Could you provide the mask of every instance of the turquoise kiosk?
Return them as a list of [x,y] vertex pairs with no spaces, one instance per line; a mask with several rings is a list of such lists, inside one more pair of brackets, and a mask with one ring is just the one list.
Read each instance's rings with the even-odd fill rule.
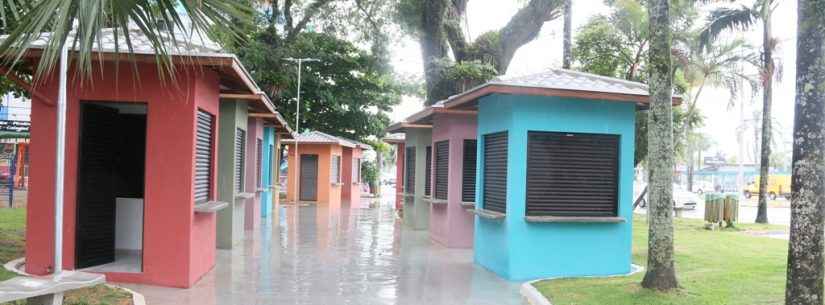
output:
[[261,200],[261,217],[266,218],[271,215],[273,207],[279,204],[279,175],[278,164],[280,164],[279,152],[280,142],[283,139],[294,139],[292,132],[286,124],[278,124],[274,122],[286,122],[279,114],[275,114],[270,122],[265,122],[263,132],[262,155],[263,153],[261,176],[262,181]]
[[446,109],[478,110],[478,140],[474,251],[475,262],[507,279],[520,281],[540,278],[619,275],[631,272],[632,205],[634,169],[634,133],[636,109],[648,107],[648,90],[645,84],[566,70],[550,70],[544,73],[507,79],[497,79],[450,98],[445,104]]

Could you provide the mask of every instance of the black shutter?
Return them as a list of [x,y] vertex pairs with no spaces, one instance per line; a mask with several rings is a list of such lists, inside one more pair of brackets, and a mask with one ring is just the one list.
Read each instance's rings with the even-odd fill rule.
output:
[[508,137],[508,133],[506,131],[495,133],[484,135],[484,155],[483,208],[487,210],[506,213],[507,181]]
[[214,116],[206,111],[199,110],[197,114],[197,127],[196,136],[195,159],[194,198],[196,203],[202,203],[209,200],[212,183],[213,138]]
[[427,145],[425,152],[425,186],[424,184],[425,190],[425,196],[431,196],[432,164],[432,147]]
[[245,159],[245,147],[246,149],[245,140],[245,130],[238,128],[236,129],[235,148],[235,190],[239,193],[243,191],[243,187]]
[[616,216],[617,210],[619,135],[548,132],[529,131],[528,136],[527,169],[527,192],[526,196],[527,216]]
[[475,196],[477,157],[477,141],[473,139],[463,141],[463,153],[462,184],[462,202],[475,202]]
[[415,147],[407,147],[405,155],[406,162],[405,163],[405,175],[404,188],[406,193],[411,194],[415,194],[415,185],[414,187],[415,179],[415,172],[416,154]]
[[448,196],[448,184],[449,150],[449,140],[445,140],[436,143],[435,148],[436,159],[435,162],[435,192],[434,197],[437,199],[441,199],[446,200]]
[[262,188],[262,162],[263,152],[262,139],[256,139],[256,154],[257,152],[256,159],[256,183],[258,188]]

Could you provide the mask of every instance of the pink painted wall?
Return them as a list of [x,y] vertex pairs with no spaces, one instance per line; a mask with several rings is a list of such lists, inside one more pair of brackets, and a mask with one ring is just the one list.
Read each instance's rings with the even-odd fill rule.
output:
[[[448,201],[447,205],[431,205],[430,226],[431,239],[450,248],[472,248],[473,244],[474,217],[461,206],[463,146],[464,139],[476,139],[476,116],[465,114],[435,114],[433,121],[432,137],[433,141],[432,147],[435,148],[435,143],[445,140],[449,140]],[[435,169],[431,173],[435,175]],[[433,163],[432,169],[436,168]],[[434,177],[430,181],[435,181]]]
[[342,154],[343,158],[342,165],[342,179],[343,183],[341,192],[342,196],[342,204],[347,205],[351,208],[361,208],[361,184],[355,172],[357,169],[356,159],[361,158],[362,154],[362,149],[358,148],[352,148],[342,147]]
[[[341,185],[334,185],[331,181],[331,160],[333,155],[342,156],[342,147],[338,145],[326,144],[299,144],[298,153],[302,155],[314,154],[318,156],[317,204],[322,205],[328,205],[331,207],[340,207],[341,201]],[[287,201],[294,202],[297,197],[295,193],[296,189],[295,182],[296,175],[295,171],[299,166],[296,162],[294,144],[290,144],[288,156]]]
[[245,203],[245,214],[244,225],[246,230],[251,230],[260,226],[261,220],[260,192],[257,191],[260,187],[258,183],[258,154],[257,141],[263,139],[263,121],[259,118],[250,117],[248,120],[247,131],[247,142],[245,167],[245,191],[256,195],[253,198],[247,199]]
[[[215,265],[215,214],[194,214],[193,185],[196,114],[198,107],[217,116],[219,99],[219,80],[217,74],[208,69],[188,69],[181,65],[174,83],[159,80],[155,63],[138,63],[140,82],[135,80],[131,64],[121,64],[116,75],[113,65],[107,63],[101,74],[98,67],[94,67],[95,77],[81,87],[77,79],[71,80],[68,92],[67,130],[65,174],[63,266],[67,269],[73,269],[75,262],[76,186],[79,136],[79,116],[80,100],[130,102],[141,102],[148,104],[144,210],[143,273],[106,273],[108,280],[118,282],[133,282],[178,287],[190,287]],[[26,238],[26,272],[41,275],[49,273],[52,267],[53,247],[53,214],[56,108],[35,100],[32,105],[30,190],[28,196]],[[44,78],[36,89],[49,99],[56,100],[56,78]],[[213,169],[218,166],[213,159]]]

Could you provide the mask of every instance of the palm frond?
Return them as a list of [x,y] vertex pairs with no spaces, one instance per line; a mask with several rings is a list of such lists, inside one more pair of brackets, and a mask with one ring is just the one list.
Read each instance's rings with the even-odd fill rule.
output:
[[708,22],[699,34],[699,42],[700,50],[703,49],[717,38],[720,33],[726,30],[746,30],[753,26],[759,16],[755,11],[745,6],[735,8],[721,8],[711,11],[708,17]]
[[[127,54],[133,54],[133,41],[129,30],[136,30],[143,34],[155,51],[159,64],[169,75],[173,75],[173,67],[170,52],[176,49],[179,44],[193,35],[205,35],[213,30],[234,34],[231,38],[238,38],[237,28],[233,26],[233,20],[247,22],[251,20],[252,12],[251,8],[244,4],[244,0],[37,0],[29,2],[31,6],[22,13],[16,21],[14,29],[0,42],[0,53],[2,64],[15,66],[35,40],[47,39],[35,74],[39,76],[51,71],[59,59],[60,50],[67,42],[77,51],[76,60],[80,74],[90,74],[95,47],[102,45],[100,40],[104,28],[110,28],[116,37],[114,41],[115,52],[121,52],[123,40]],[[13,2],[18,0],[0,0]]]

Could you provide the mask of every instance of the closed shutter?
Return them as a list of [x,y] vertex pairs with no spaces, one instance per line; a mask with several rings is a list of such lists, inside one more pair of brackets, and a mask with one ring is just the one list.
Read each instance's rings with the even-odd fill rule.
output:
[[528,135],[527,170],[527,215],[534,216],[617,216],[617,210],[619,135],[548,132],[540,132],[530,131]]
[[194,199],[196,203],[202,203],[209,200],[212,183],[213,138],[213,127],[214,116],[207,112],[199,110],[197,114],[197,122],[195,150],[195,165],[194,190]]
[[462,180],[462,202],[475,202],[475,197],[477,158],[476,154],[477,150],[477,141],[473,139],[463,141]]
[[426,164],[425,165],[425,196],[431,196],[431,190],[432,184],[431,186],[432,174],[432,147],[427,145],[425,152],[425,160]]
[[435,193],[434,197],[437,199],[442,199],[446,200],[448,195],[448,177],[449,155],[449,140],[436,142],[435,149],[436,158],[435,163]]
[[238,128],[236,129],[235,148],[235,182],[235,191],[239,193],[243,191],[244,170],[246,153],[245,150],[245,138],[246,140],[245,130]]
[[332,155],[331,170],[331,183],[337,183],[341,182],[340,177],[340,173],[341,157],[336,155]]
[[414,187],[415,179],[415,172],[416,154],[415,147],[407,147],[405,154],[405,179],[404,184],[405,192],[409,194],[415,194],[415,185]]
[[257,152],[256,159],[256,183],[258,188],[262,188],[262,162],[263,152],[262,139],[256,139],[256,154]]
[[506,213],[507,181],[508,137],[508,133],[505,131],[496,133],[488,134],[484,136],[484,159],[483,204],[483,209],[504,213]]

